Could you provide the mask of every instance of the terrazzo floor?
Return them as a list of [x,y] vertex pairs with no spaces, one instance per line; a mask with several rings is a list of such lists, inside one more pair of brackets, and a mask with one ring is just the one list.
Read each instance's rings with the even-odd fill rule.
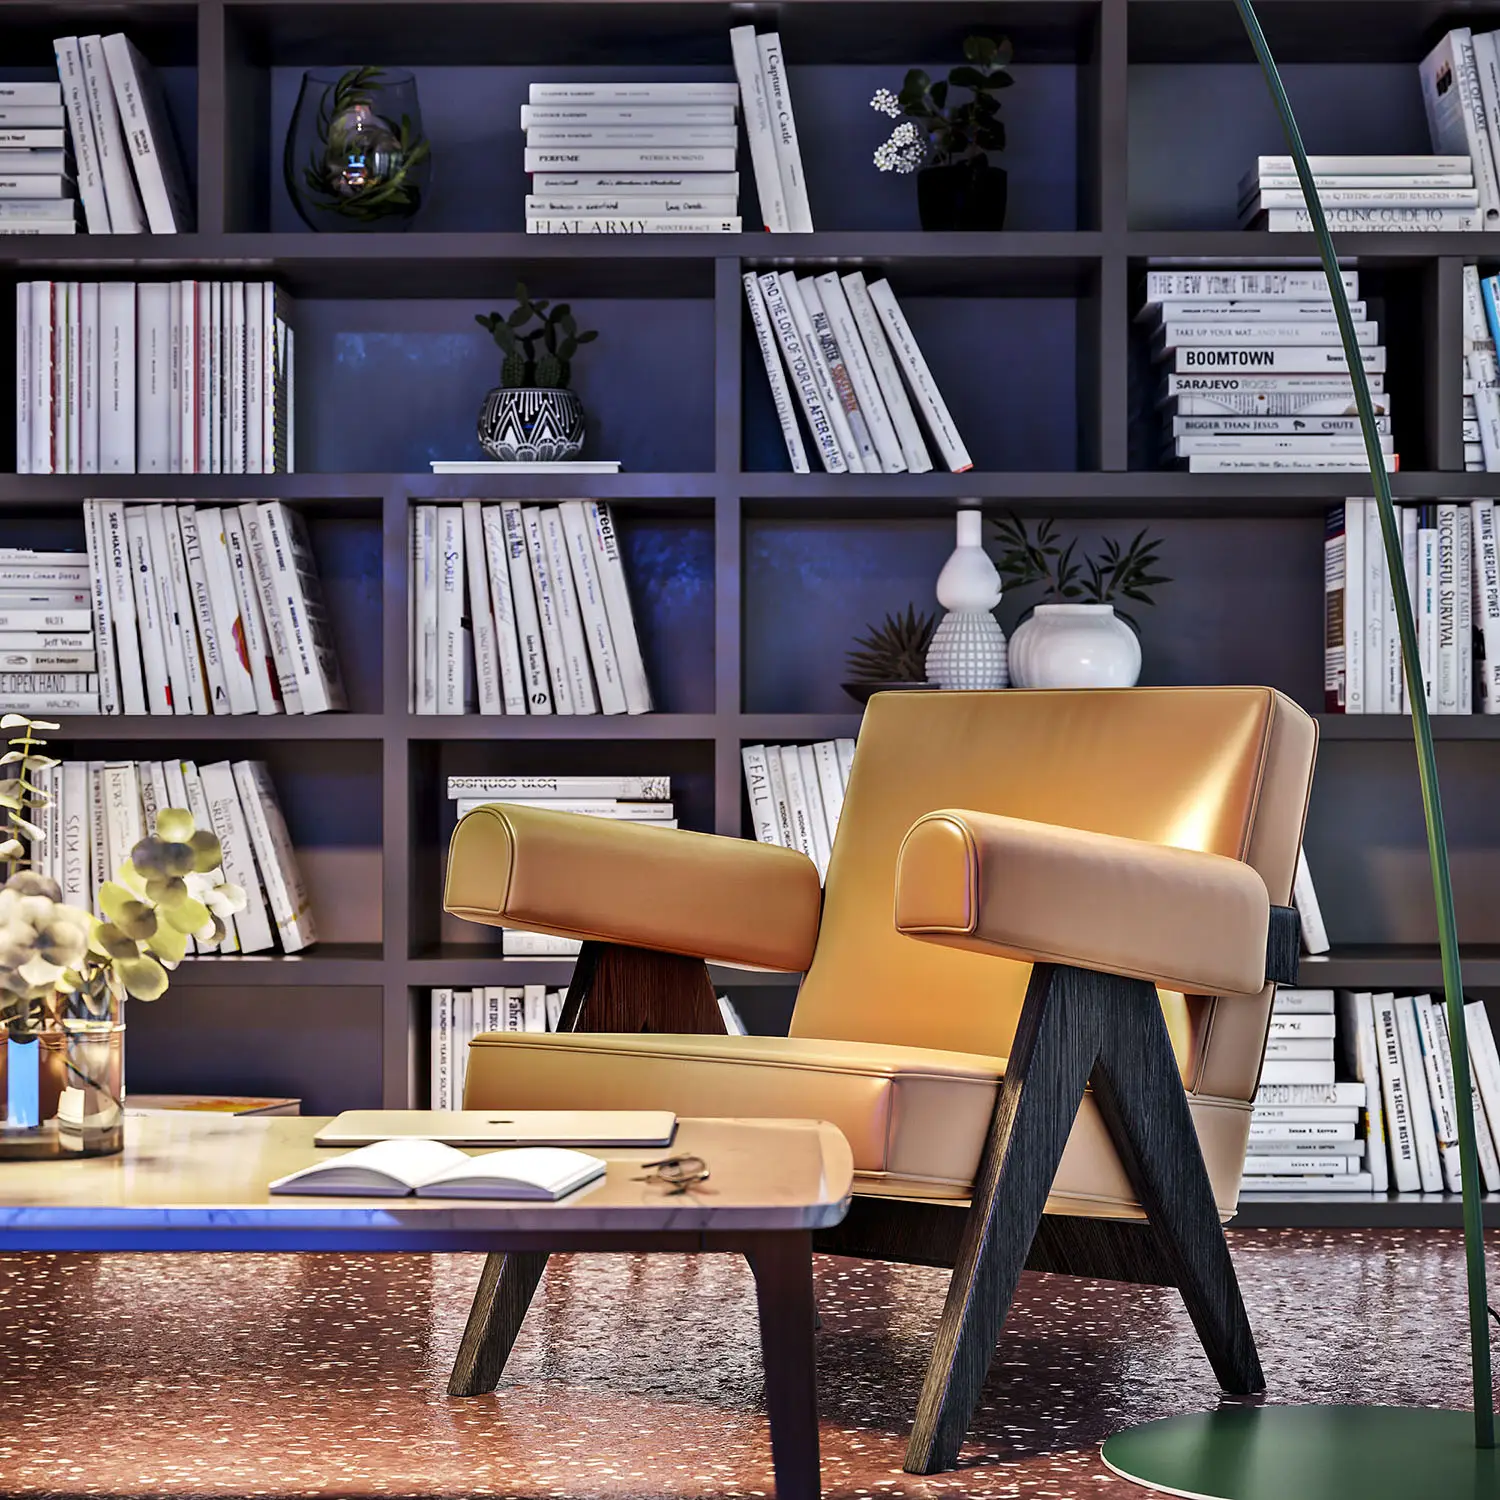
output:
[[[752,1283],[744,1264],[727,1257],[558,1257],[552,1261],[498,1394],[450,1400],[444,1386],[480,1264],[477,1256],[0,1256],[0,1496],[510,1497],[521,1500],[771,1496]],[[823,1257],[817,1265],[824,1495],[875,1500],[1139,1495],[1098,1461],[1099,1441],[1125,1424],[1214,1405],[1218,1392],[1175,1292],[1027,1274],[957,1472],[922,1478],[902,1473],[903,1448],[945,1286],[944,1273]],[[1273,1399],[1462,1404],[1467,1373],[1461,1242],[1456,1232],[1242,1231],[1231,1237]]]

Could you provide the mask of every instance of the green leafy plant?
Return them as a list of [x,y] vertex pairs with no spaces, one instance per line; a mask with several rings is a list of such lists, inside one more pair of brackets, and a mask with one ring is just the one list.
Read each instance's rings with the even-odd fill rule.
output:
[[913,605],[909,604],[904,614],[887,615],[881,625],[868,627],[865,635],[856,639],[855,648],[847,653],[847,664],[853,681],[862,683],[919,682],[926,680],[925,658],[938,621],[937,614],[916,615]]
[[1157,571],[1161,542],[1142,528],[1125,547],[1113,538],[1102,539],[1097,554],[1077,557],[1078,539],[1062,540],[1055,521],[1049,518],[1038,521],[1034,532],[1029,532],[1024,521],[1012,513],[993,521],[1002,547],[996,564],[1006,587],[1014,589],[1041,584],[1047,601],[1114,605],[1121,617],[1134,624],[1133,618],[1118,607],[1125,600],[1149,606],[1154,604],[1153,591],[1173,580]]
[[58,725],[44,721],[33,721],[21,715],[11,714],[0,718],[0,730],[18,730],[0,760],[3,777],[0,781],[0,861],[12,872],[29,866],[28,850],[42,835],[41,830],[27,815],[45,808],[48,799],[38,784],[31,779],[35,773],[55,766],[58,762],[40,751],[47,742],[36,737],[37,730],[55,730]]
[[[569,304],[551,305],[549,299],[532,299],[524,283],[516,283],[516,307],[508,316],[495,312],[476,316],[476,322],[488,330],[502,352],[501,385],[508,388],[568,389],[572,359],[578,348],[597,339],[598,331],[580,331]],[[527,328],[534,320],[537,326]]]
[[[909,69],[898,93],[884,88],[877,90],[870,103],[874,110],[901,122],[874,154],[875,165],[882,171],[909,173],[926,166],[939,166],[962,162],[987,166],[989,153],[1005,149],[1005,130],[996,93],[1015,84],[1009,68],[1014,52],[1009,40],[974,35],[963,42],[964,63],[951,69],[946,80],[933,81],[923,69]],[[962,104],[954,101],[956,91],[965,91],[970,97]]]
[[[421,205],[421,189],[413,178],[416,168],[430,157],[430,143],[416,134],[412,119],[404,113],[395,123],[376,114],[374,107],[385,69],[366,66],[348,70],[322,94],[315,121],[316,145],[301,169],[305,201],[319,210],[361,222],[415,215]],[[292,168],[289,149],[285,168],[290,190]]]

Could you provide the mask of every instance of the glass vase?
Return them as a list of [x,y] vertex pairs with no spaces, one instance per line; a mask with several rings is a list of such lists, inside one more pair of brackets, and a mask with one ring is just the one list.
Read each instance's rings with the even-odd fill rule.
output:
[[0,1160],[105,1155],[121,1152],[124,1142],[124,1036],[123,993],[110,989],[98,1009],[75,995],[58,995],[5,1028],[0,1053]]
[[376,232],[408,229],[424,204],[431,184],[431,152],[423,131],[415,79],[407,72],[367,67],[347,70],[311,70],[305,73],[286,141],[283,164],[286,187],[300,216],[312,229],[322,232]]

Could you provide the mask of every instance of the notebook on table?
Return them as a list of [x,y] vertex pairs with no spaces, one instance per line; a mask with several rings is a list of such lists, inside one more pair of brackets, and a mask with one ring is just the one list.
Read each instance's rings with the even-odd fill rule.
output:
[[573,1150],[545,1147],[522,1148],[472,1156],[440,1142],[415,1138],[377,1142],[279,1178],[269,1185],[270,1193],[327,1196],[431,1197],[506,1200],[558,1200],[606,1173],[604,1160]]
[[460,1145],[665,1147],[672,1142],[677,1117],[670,1111],[353,1110],[341,1113],[318,1131],[314,1141],[320,1146],[358,1146],[391,1139],[416,1139]]

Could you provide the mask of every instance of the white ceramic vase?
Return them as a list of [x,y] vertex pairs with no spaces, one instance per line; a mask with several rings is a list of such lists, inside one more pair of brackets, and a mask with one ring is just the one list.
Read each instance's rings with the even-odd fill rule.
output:
[[1053,604],[1040,606],[1014,630],[1010,644],[1010,673],[1014,686],[1038,689],[1134,686],[1138,680],[1142,661],[1139,639],[1129,625],[1116,616],[1110,604]]
[[982,546],[982,516],[979,510],[964,510],[957,513],[957,546],[941,570],[936,587],[937,598],[946,611],[934,634],[925,662],[928,679],[942,688],[980,690],[1005,688],[1010,684],[1006,638],[993,612],[1001,597],[1001,577]]

